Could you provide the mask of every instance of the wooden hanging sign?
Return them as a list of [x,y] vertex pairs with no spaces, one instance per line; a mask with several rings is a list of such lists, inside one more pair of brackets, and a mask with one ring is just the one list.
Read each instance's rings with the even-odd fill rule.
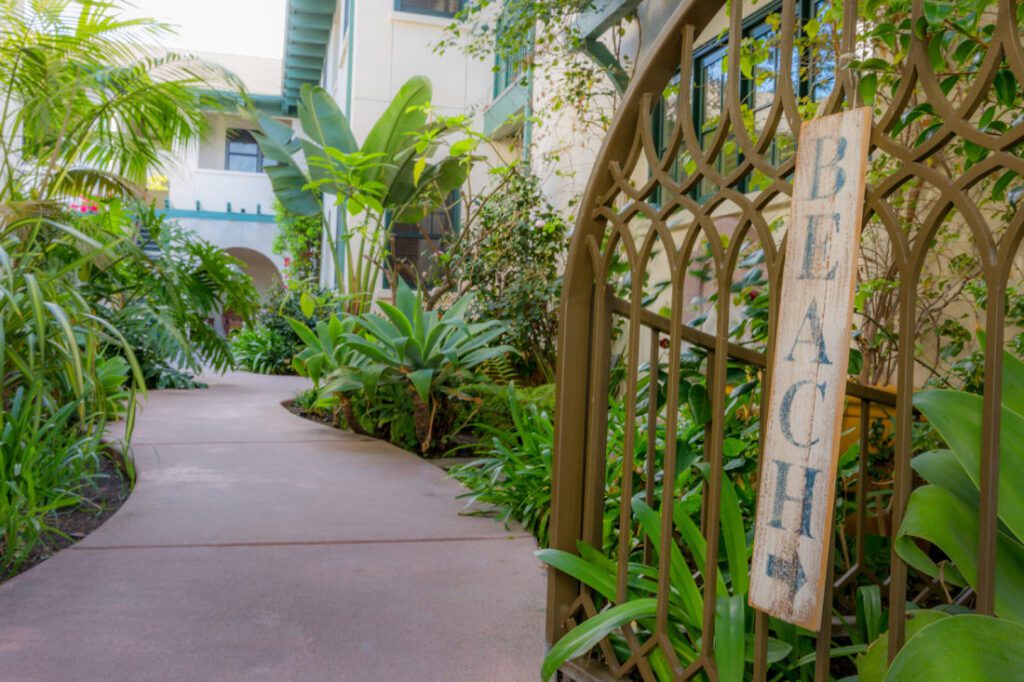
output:
[[861,108],[808,121],[800,131],[777,326],[771,369],[770,390],[756,522],[749,601],[752,606],[780,619],[816,631],[820,627],[831,542],[841,423],[844,404],[871,122],[870,108]]

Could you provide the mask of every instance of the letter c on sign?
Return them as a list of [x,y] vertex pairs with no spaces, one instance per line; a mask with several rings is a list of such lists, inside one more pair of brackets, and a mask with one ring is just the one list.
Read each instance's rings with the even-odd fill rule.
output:
[[[792,404],[798,391],[805,385],[814,385],[811,380],[802,380],[791,385],[784,395],[782,401],[780,410],[781,426],[782,433],[788,442],[797,447],[806,448],[814,445],[820,441],[816,438],[806,443],[799,442],[793,437],[791,420]],[[823,399],[825,397],[826,383],[816,384]]]

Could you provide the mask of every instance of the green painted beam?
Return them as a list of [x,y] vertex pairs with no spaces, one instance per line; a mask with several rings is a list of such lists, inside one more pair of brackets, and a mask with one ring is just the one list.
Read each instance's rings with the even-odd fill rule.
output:
[[323,57],[307,57],[289,56],[289,62],[293,67],[318,70],[322,67],[323,61]]
[[288,44],[302,43],[327,46],[329,39],[329,30],[292,29],[288,31]]
[[643,0],[596,0],[593,7],[580,15],[577,21],[577,26],[582,36],[588,40],[597,39],[623,18],[635,10]]
[[289,19],[289,23],[293,28],[298,29],[319,31],[323,30],[323,26],[326,20],[328,26],[334,17],[331,15],[307,14],[294,14]]
[[289,0],[288,4],[290,12],[299,12],[325,14],[333,16],[337,2],[337,0]]
[[295,57],[322,57],[323,49],[318,46],[308,45],[300,43],[293,43],[286,46],[285,50],[286,60]]
[[635,10],[642,0],[597,0],[591,9],[581,14],[577,21],[577,27],[584,40],[581,50],[593,59],[609,77],[619,92],[624,92],[628,83],[628,74],[612,53],[605,43],[601,42],[600,38],[623,18]]
[[302,79],[307,82],[315,82],[320,80],[321,68],[307,68],[295,66],[289,66],[289,74],[296,78]]
[[302,84],[318,84],[321,78],[334,15],[338,4],[337,0],[287,0],[287,24],[284,38],[285,44],[283,70],[282,107],[287,111],[293,107],[298,97]]
[[484,113],[484,134],[500,138],[510,134],[519,128],[521,121],[517,121],[516,117],[525,113],[528,100],[528,88],[520,83],[516,83],[505,90],[493,101]]

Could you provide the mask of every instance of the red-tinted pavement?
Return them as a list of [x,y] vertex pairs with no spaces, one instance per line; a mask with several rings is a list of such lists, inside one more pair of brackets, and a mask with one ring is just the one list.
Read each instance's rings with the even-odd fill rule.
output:
[[387,444],[330,429],[293,416],[278,404],[305,386],[298,379],[235,374],[210,379],[209,390],[153,392],[139,418],[133,445],[140,479],[128,502],[102,527],[79,543],[0,587],[0,681],[226,680],[509,681],[537,679],[543,651],[544,570],[534,556],[535,542],[519,529],[508,530],[489,519],[461,515],[460,487],[436,467]]

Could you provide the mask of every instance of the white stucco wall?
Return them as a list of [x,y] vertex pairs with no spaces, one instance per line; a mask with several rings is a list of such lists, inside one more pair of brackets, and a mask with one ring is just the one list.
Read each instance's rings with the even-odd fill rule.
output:
[[[175,150],[167,171],[168,190],[167,195],[171,218],[183,226],[194,231],[202,238],[232,253],[246,262],[259,288],[263,289],[284,267],[286,259],[273,253],[272,246],[277,230],[276,222],[252,221],[240,216],[258,214],[273,216],[274,196],[269,179],[264,172],[242,172],[225,170],[226,131],[233,128],[253,129],[255,125],[242,116],[210,112],[208,133],[202,142]],[[292,125],[292,119],[280,118],[282,122]]]

